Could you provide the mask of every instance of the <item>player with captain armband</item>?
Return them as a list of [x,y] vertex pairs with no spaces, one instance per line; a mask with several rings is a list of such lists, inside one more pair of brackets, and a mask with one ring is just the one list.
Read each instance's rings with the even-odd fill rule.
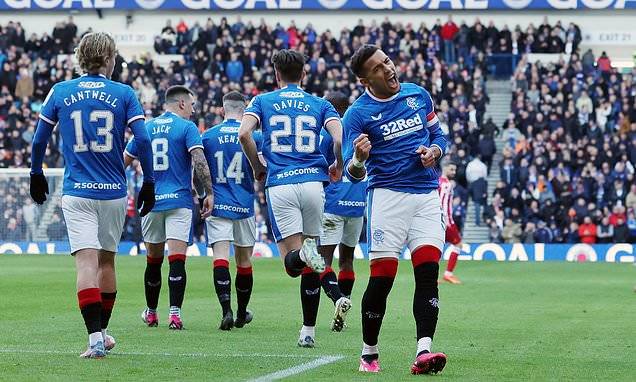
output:
[[431,348],[439,313],[438,279],[439,261],[444,243],[444,226],[439,195],[437,191],[439,174],[437,167],[447,145],[447,141],[440,127],[431,96],[426,90],[416,84],[399,82],[395,65],[383,51],[372,45],[362,45],[351,58],[351,68],[366,90],[346,112],[344,117],[346,174],[354,183],[368,176],[367,217],[368,254],[370,261],[370,278],[362,299],[362,323],[363,343],[359,370],[363,372],[380,372],[378,339],[386,309],[386,303],[397,273],[398,261],[405,243],[410,250],[415,282],[413,313],[415,319],[417,344],[416,357],[411,366],[411,374],[437,373],[442,370],[446,362],[444,353],[433,353]]

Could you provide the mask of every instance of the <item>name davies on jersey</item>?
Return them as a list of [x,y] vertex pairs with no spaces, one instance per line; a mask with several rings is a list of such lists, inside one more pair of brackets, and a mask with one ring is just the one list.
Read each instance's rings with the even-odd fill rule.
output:
[[405,119],[405,118],[400,119],[389,122],[381,125],[382,133],[385,141],[389,140],[409,134],[423,129],[424,125],[421,117],[419,113],[416,113],[414,117]]
[[70,95],[70,97],[66,97],[62,100],[66,106],[71,106],[71,105],[84,100],[96,99],[105,103],[109,105],[113,108],[117,107],[118,98],[114,97],[110,94],[102,91],[94,90],[82,90]]
[[284,109],[293,108],[300,110],[304,112],[308,112],[310,110],[311,106],[303,101],[295,99],[284,100],[276,103],[273,103],[273,107],[276,111],[280,111]]

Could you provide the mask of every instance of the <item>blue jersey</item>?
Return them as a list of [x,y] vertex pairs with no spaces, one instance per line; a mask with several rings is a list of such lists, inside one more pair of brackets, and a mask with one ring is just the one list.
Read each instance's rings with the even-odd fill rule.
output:
[[100,75],[85,75],[81,77],[54,85],[43,104],[39,118],[52,125],[57,125],[62,139],[62,150],[65,162],[63,194],[92,199],[107,200],[125,197],[127,193],[123,156],[125,144],[125,128],[135,120],[144,119],[144,112],[131,87],[108,79]]
[[329,102],[305,92],[296,85],[290,85],[284,88],[254,97],[244,114],[256,117],[261,125],[263,134],[263,154],[267,162],[267,177],[266,186],[271,186],[318,181],[329,181],[328,164],[319,149],[319,138],[320,132],[327,122],[334,119],[339,120],[339,115]]
[[[363,217],[366,204],[366,195],[367,181],[352,183],[347,177],[343,177],[340,182],[330,183],[325,189],[325,212],[336,215],[350,217]],[[320,149],[329,164],[336,160],[333,150],[333,140],[331,136],[327,131],[323,130],[321,134]]]
[[[155,180],[155,192],[156,204],[152,211],[163,211],[180,208],[193,208],[192,185],[192,163],[190,151],[197,148],[203,148],[199,132],[194,123],[171,112],[166,112],[158,117],[147,122],[146,127],[150,136],[153,155],[153,165]],[[126,148],[126,153],[130,156],[136,158],[139,154],[135,139],[131,139]]]
[[426,90],[412,83],[403,83],[399,92],[388,99],[383,100],[375,97],[368,91],[357,99],[344,115],[343,122],[345,133],[345,164],[353,157],[353,140],[363,133],[368,134],[372,147],[366,164],[369,184],[368,188],[386,188],[394,191],[412,193],[426,193],[437,190],[438,186],[439,171],[436,167],[426,168],[421,164],[420,157],[416,152],[420,144],[427,147],[438,146],[443,154],[447,145],[447,141],[439,125],[431,96]]
[[[212,214],[214,216],[231,219],[243,219],[254,215],[254,181],[253,172],[249,162],[242,150],[238,137],[240,122],[236,120],[228,120],[207,130],[202,136],[205,155],[208,163],[213,181],[214,203]],[[262,142],[262,136],[260,132],[254,132],[253,136],[259,148]]]

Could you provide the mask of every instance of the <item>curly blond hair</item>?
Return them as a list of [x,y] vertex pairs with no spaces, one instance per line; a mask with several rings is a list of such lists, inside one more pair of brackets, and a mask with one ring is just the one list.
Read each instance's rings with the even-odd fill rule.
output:
[[106,59],[113,57],[116,51],[116,45],[114,39],[110,34],[103,32],[97,32],[95,33],[89,33],[83,36],[78,46],[75,50],[75,55],[79,64],[81,71],[85,73],[94,73],[99,72],[99,69],[106,66]]

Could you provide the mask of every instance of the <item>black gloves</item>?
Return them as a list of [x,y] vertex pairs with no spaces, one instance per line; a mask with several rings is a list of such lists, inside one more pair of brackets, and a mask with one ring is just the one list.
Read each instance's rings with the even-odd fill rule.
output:
[[47,199],[46,194],[49,194],[49,190],[48,185],[46,178],[43,173],[38,174],[30,174],[30,194],[32,198],[37,204],[42,205]]
[[140,214],[141,217],[145,216],[151,211],[155,204],[155,190],[153,182],[143,182],[142,188],[141,188],[137,198],[137,209],[141,209]]

